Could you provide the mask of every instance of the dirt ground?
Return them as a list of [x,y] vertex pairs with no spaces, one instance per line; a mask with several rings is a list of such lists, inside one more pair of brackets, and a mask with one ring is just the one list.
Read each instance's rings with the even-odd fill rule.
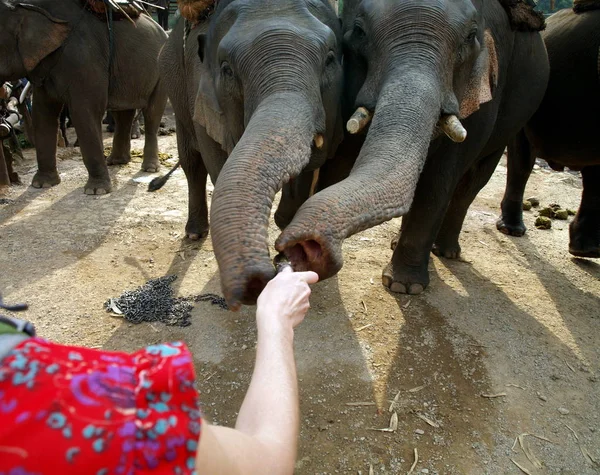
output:
[[[568,254],[568,221],[554,221],[551,231],[534,228],[535,211],[524,212],[529,231],[524,238],[506,237],[494,229],[507,172],[504,160],[469,212],[461,238],[463,258],[453,261],[431,257],[431,285],[422,296],[396,296],[381,286],[381,271],[391,256],[390,241],[399,227],[399,219],[349,238],[344,247],[345,266],[337,277],[315,285],[310,313],[297,332],[297,359],[301,391],[301,438],[297,474],[360,473],[408,473],[418,453],[413,473],[446,474],[501,474],[522,473],[589,474],[600,472],[600,356],[597,343],[600,332],[600,262],[575,259]],[[217,267],[210,239],[197,243],[182,240],[187,208],[186,181],[180,169],[159,193],[145,192],[150,175],[139,171],[140,162],[110,169],[116,189],[108,196],[90,197],[83,194],[86,173],[78,149],[60,149],[59,167],[62,183],[53,189],[36,190],[27,186],[15,186],[0,209],[0,288],[8,302],[26,301],[32,306],[26,317],[34,322],[42,336],[62,342],[115,350],[129,350],[167,340],[184,339],[193,350],[204,412],[214,423],[232,425],[251,376],[256,335],[252,307],[235,314],[204,303],[195,304],[191,327],[168,327],[160,323],[133,325],[107,314],[102,303],[159,276],[176,274],[175,289],[178,295],[220,293]],[[536,167],[526,193],[573,209],[579,205],[581,185],[577,176]],[[23,182],[28,185],[36,168],[33,151],[26,151],[26,161],[18,166]],[[174,135],[159,138],[162,151],[177,155]],[[378,431],[389,427],[394,412],[398,417],[395,432]],[[515,438],[522,434],[534,434],[522,438],[526,453]],[[270,237],[275,240],[278,230],[272,224]],[[134,140],[133,148],[142,148],[143,140]]]

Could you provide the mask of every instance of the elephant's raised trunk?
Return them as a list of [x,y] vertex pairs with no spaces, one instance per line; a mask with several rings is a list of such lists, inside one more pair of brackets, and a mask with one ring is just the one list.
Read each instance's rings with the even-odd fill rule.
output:
[[285,253],[296,270],[314,270],[323,279],[331,276],[338,272],[343,263],[341,246],[344,239],[355,233],[406,213],[410,208],[419,177],[426,159],[432,134],[440,116],[441,100],[440,86],[434,75],[406,73],[387,82],[380,94],[369,132],[356,163],[349,177],[343,181],[322,191],[311,198],[301,207],[291,224],[286,228],[276,242],[276,249]]
[[211,208],[211,229],[213,245],[220,271],[222,289],[228,305],[235,310],[242,304],[253,304],[266,284],[275,274],[275,269],[270,258],[268,244],[268,224],[274,196],[289,179],[299,174],[310,160],[315,132],[314,112],[307,99],[299,94],[279,93],[264,100],[258,107],[247,126],[243,135],[221,171],[214,190]]

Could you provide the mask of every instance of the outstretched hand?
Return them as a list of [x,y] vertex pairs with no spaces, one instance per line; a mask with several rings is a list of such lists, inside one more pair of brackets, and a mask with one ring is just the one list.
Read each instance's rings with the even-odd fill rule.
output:
[[288,266],[273,279],[267,285],[258,298],[256,315],[259,334],[268,335],[273,334],[278,335],[293,336],[293,329],[302,322],[310,306],[309,299],[311,292],[309,285],[317,282],[319,278],[315,272],[295,272]]

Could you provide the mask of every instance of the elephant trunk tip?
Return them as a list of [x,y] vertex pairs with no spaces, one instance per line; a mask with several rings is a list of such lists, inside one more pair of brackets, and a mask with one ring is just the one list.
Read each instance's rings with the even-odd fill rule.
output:
[[226,282],[222,282],[225,299],[229,308],[233,311],[238,311],[242,305],[255,305],[260,294],[268,283],[277,273],[273,265],[265,266],[252,270],[247,270],[242,275],[235,279],[234,285],[230,285]]
[[339,271],[342,266],[341,257],[341,252],[334,252],[332,246],[323,236],[317,235],[295,235],[285,231],[275,244],[276,249],[285,255],[294,271],[315,271],[319,276],[321,280],[330,277]]

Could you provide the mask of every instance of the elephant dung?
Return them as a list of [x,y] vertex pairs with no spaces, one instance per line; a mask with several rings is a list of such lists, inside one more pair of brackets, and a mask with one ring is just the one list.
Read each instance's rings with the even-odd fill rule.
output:
[[533,207],[538,207],[540,204],[540,200],[536,197],[531,197],[526,200],[526,201],[530,202]]
[[563,220],[567,220],[569,215],[568,210],[564,209],[560,209],[554,212],[554,216],[556,219]]
[[552,226],[552,222],[550,218],[545,216],[540,216],[536,219],[535,224],[536,228],[541,229],[550,229]]
[[573,216],[577,215],[575,210],[569,209],[567,208],[568,215]]
[[522,209],[526,211],[527,211],[531,210],[533,205],[532,204],[530,201],[527,200],[523,202],[523,204]]
[[554,210],[550,207],[546,207],[541,209],[540,209],[539,213],[540,217],[544,217],[551,218],[554,216]]

